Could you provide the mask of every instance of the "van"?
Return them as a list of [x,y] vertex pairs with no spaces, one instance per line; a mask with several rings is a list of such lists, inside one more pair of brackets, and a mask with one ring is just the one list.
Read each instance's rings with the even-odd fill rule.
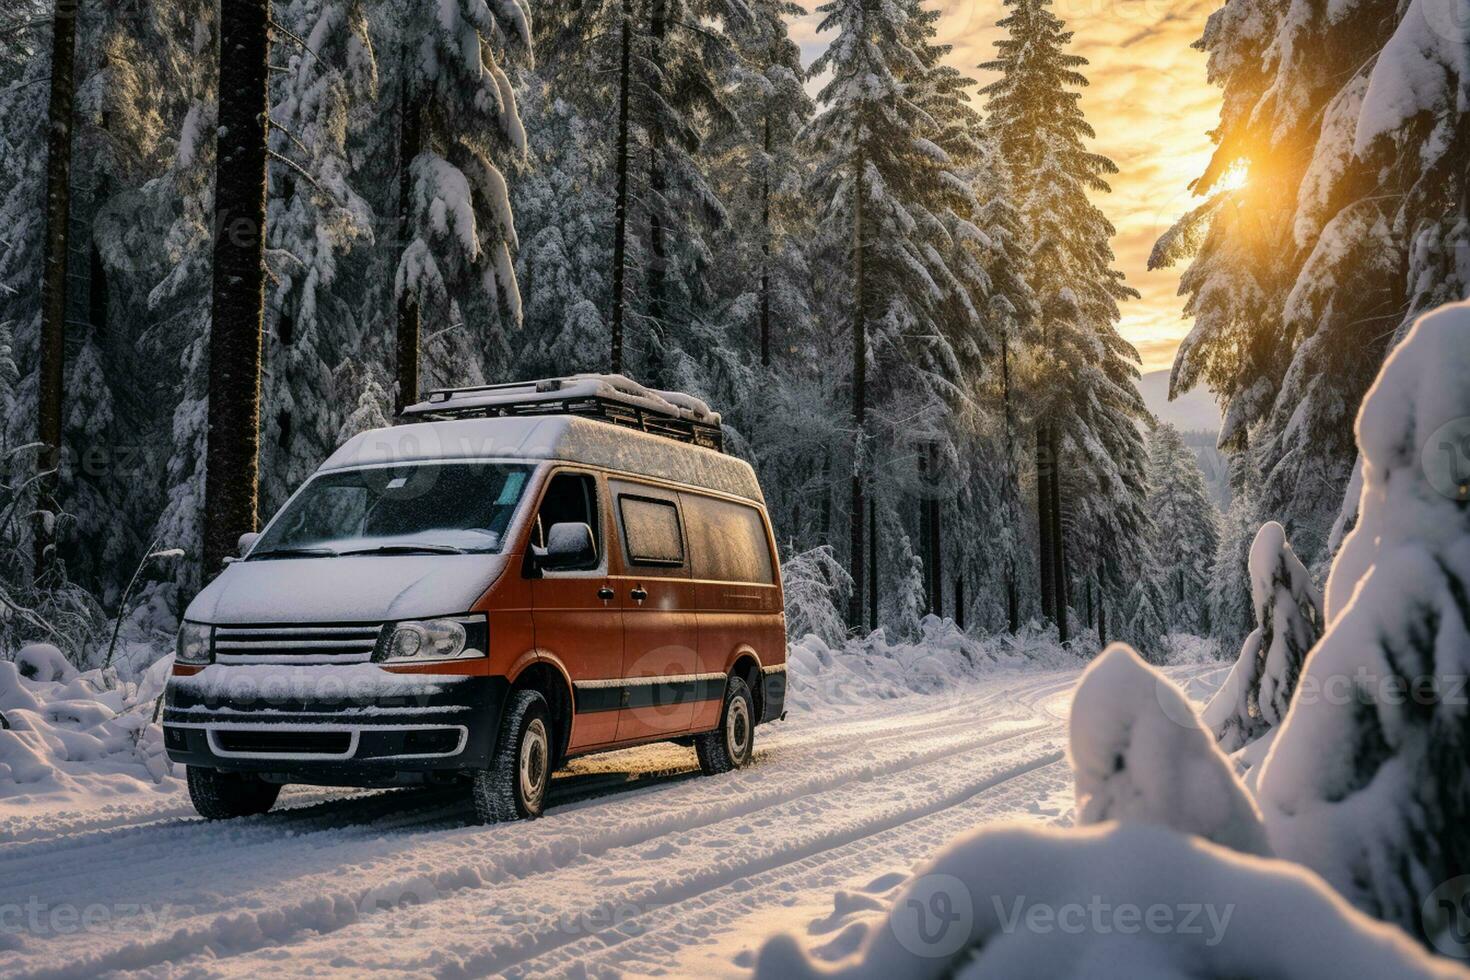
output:
[[273,806],[283,784],[382,786],[429,782],[463,785],[481,822],[537,817],[545,807],[551,775],[567,758],[663,740],[692,746],[704,773],[723,773],[751,762],[756,726],[784,716],[786,657],[782,588],[775,542],[755,474],[748,464],[723,452],[719,416],[690,396],[648,390],[619,376],[580,377],[433,392],[392,427],[358,434],[330,456],[257,535],[242,536],[241,553],[188,605],[161,716],[168,756],[186,767],[191,801],[206,819],[261,813]]

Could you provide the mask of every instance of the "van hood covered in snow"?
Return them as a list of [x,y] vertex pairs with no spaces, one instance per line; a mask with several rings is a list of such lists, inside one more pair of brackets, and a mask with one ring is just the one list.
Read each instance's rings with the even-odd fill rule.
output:
[[392,555],[266,560],[233,563],[201,592],[188,607],[186,618],[193,621],[223,625],[367,622],[429,617],[466,612],[502,572],[509,558],[502,554],[468,554],[464,555]]

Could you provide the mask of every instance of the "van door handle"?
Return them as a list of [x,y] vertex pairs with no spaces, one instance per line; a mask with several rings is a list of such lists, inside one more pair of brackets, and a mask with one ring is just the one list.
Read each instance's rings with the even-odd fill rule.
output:
[[615,596],[615,592],[611,587],[603,586],[598,590],[597,595],[604,603],[610,602]]
[[642,586],[636,586],[629,592],[632,599],[640,605],[648,598],[648,593]]

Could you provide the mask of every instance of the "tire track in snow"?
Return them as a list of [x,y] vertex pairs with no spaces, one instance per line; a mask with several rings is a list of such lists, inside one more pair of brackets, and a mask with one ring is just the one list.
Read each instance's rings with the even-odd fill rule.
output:
[[[290,939],[304,930],[323,933],[339,930],[382,908],[395,906],[408,896],[434,902],[462,889],[474,889],[545,872],[580,856],[598,855],[612,849],[642,844],[667,834],[694,829],[715,821],[741,816],[853,782],[888,777],[964,752],[970,752],[1036,733],[1050,726],[1042,722],[1000,734],[986,733],[927,741],[926,749],[834,768],[823,766],[791,786],[772,782],[781,772],[762,773],[762,766],[723,778],[726,788],[733,782],[748,791],[730,800],[701,804],[696,793],[688,808],[648,796],[639,809],[652,812],[585,837],[541,835],[542,841],[523,840],[551,821],[461,831],[468,838],[441,852],[427,835],[421,844],[437,867],[346,889],[326,887],[306,898],[261,909],[239,909],[239,896],[230,898],[231,911],[197,917],[165,934],[141,937],[107,949],[97,949],[99,937],[92,936],[76,950],[52,950],[62,961],[30,965],[20,956],[0,954],[0,972],[16,976],[86,976],[112,969],[137,969],[218,947],[236,952]],[[483,860],[486,844],[517,838],[514,851]],[[222,862],[238,861],[241,855],[226,853]],[[303,885],[299,880],[291,884],[293,893]]]

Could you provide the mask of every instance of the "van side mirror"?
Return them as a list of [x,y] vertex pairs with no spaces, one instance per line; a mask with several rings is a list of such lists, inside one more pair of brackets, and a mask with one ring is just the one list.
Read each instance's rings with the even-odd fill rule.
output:
[[247,532],[239,536],[237,544],[239,557],[244,558],[259,540],[260,534],[256,532]]
[[597,547],[589,524],[578,522],[552,524],[547,534],[547,543],[544,551],[535,556],[537,565],[542,571],[560,571],[590,568],[598,562]]

